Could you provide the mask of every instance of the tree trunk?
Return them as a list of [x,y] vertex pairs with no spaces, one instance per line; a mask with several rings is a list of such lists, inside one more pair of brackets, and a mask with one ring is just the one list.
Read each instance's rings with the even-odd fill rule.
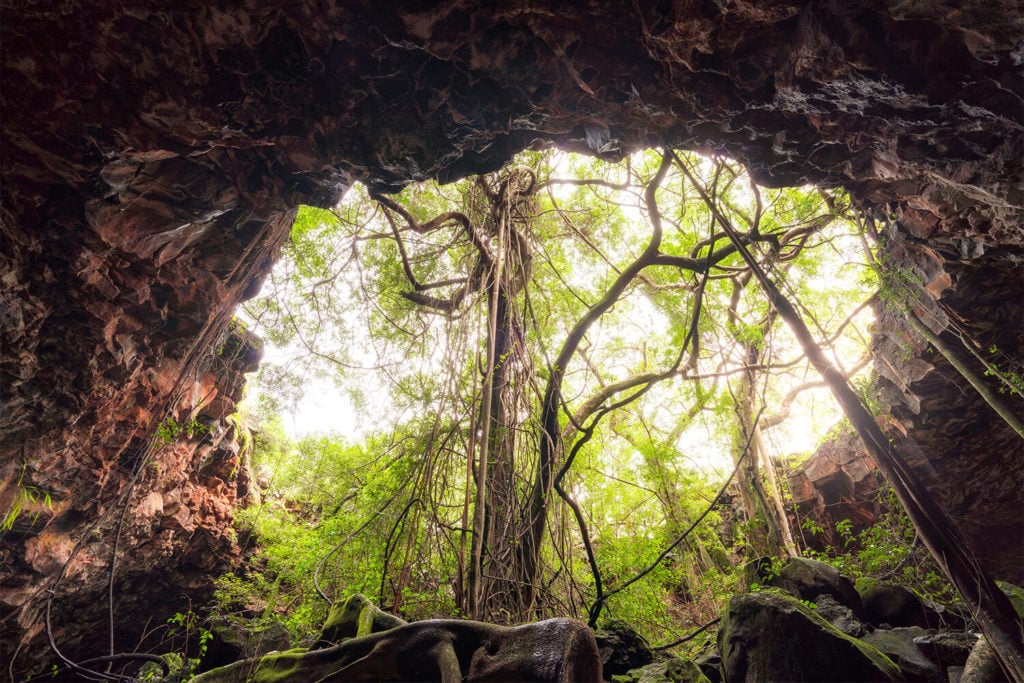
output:
[[[739,462],[746,448],[749,453],[737,472],[737,480],[748,524],[747,542],[753,557],[791,555],[795,553],[788,517],[775,503],[772,496],[766,489],[760,469],[763,442],[760,438],[755,419],[755,409],[757,398],[757,372],[751,368],[758,363],[759,353],[754,344],[745,344],[745,356],[748,366],[741,376],[735,396],[738,424],[733,436],[732,456],[734,464]],[[770,316],[762,330],[766,332],[775,316]]]
[[976,614],[980,625],[1006,673],[1018,682],[1024,680],[1024,625],[1007,597],[992,581],[969,552],[963,538],[946,513],[940,508],[900,454],[901,447],[914,448],[913,443],[897,434],[893,440],[887,438],[840,371],[832,365],[814,339],[796,309],[779,291],[746,249],[729,225],[724,225],[745,260],[755,273],[772,304],[797,338],[805,354],[826,383],[877,464],[890,483],[923,542],[966,602]]
[[755,427],[754,442],[757,446],[757,453],[761,459],[761,465],[765,474],[765,484],[772,505],[779,523],[779,527],[782,543],[788,555],[793,557],[799,556],[792,530],[782,497],[782,491],[777,478],[775,466],[765,446],[760,427]]

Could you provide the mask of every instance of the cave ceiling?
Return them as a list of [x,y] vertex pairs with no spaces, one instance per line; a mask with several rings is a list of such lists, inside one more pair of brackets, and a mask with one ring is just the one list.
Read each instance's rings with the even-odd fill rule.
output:
[[[1020,363],[1024,273],[1024,106],[1022,82],[1024,19],[1016,1],[875,2],[706,0],[693,2],[333,2],[325,1],[202,3],[170,9],[154,2],[66,1],[0,4],[2,134],[0,152],[0,501],[9,500],[22,480],[51,493],[56,502],[45,531],[33,528],[1,544],[11,567],[2,623],[19,638],[38,635],[31,597],[58,569],[25,559],[43,532],[59,548],[125,494],[142,501],[167,481],[135,483],[133,468],[158,419],[187,403],[187,389],[204,377],[238,302],[256,293],[288,231],[298,203],[330,207],[355,180],[385,192],[428,177],[444,181],[498,168],[519,150],[551,145],[613,159],[642,148],[664,145],[735,156],[765,185],[817,184],[847,187],[861,204],[887,222],[907,261],[935,275],[953,313]],[[942,367],[942,358],[926,358],[933,373],[920,377],[920,366],[890,368],[888,391],[895,421],[923,444],[918,464],[972,533],[983,533],[993,515],[999,532],[984,554],[994,571],[1021,580],[1022,497],[1022,445]],[[879,356],[897,367],[899,352],[880,343]],[[913,339],[896,321],[888,337]],[[128,549],[124,565],[144,575]],[[191,542],[170,534],[172,551]]]

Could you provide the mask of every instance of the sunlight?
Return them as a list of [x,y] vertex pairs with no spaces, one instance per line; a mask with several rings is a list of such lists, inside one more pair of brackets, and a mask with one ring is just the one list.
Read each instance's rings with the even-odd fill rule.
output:
[[[383,486],[414,518],[388,522],[408,562],[465,563],[474,555],[486,570],[497,609],[516,614],[517,585],[543,561],[557,564],[564,583],[590,565],[592,552],[627,575],[638,570],[637,548],[654,558],[683,521],[710,513],[718,489],[731,479],[730,497],[752,486],[739,463],[750,456],[784,469],[817,449],[843,416],[721,229],[724,221],[747,235],[747,247],[798,309],[827,355],[859,383],[873,318],[859,237],[842,194],[825,195],[813,188],[753,189],[741,168],[716,158],[643,152],[616,166],[564,153],[528,153],[505,171],[440,187],[426,182],[380,202],[354,187],[334,212],[301,211],[284,257],[242,315],[267,341],[266,357],[247,403],[263,419],[279,419],[291,447],[284,461],[321,460],[330,448],[342,448],[361,475],[342,495],[360,498]],[[655,197],[661,222],[660,242],[650,247],[655,230],[644,196]],[[493,530],[485,553],[477,540],[485,527]],[[561,595],[580,589],[549,579]],[[588,525],[591,547],[583,545],[580,523]],[[749,519],[760,513],[745,509],[735,513]],[[546,185],[547,172],[565,181]],[[772,489],[781,510],[784,491]],[[760,439],[747,431],[758,420]],[[441,601],[465,599],[442,592]],[[732,506],[747,505],[745,493]]]

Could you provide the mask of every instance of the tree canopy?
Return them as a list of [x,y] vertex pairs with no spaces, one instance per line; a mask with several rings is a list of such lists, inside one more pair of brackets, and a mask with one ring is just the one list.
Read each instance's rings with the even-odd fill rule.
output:
[[[293,551],[262,554],[268,576],[309,577],[305,586],[289,586],[293,616],[316,606],[314,591],[329,599],[364,591],[389,610],[410,617],[460,615],[506,624],[555,615],[597,620],[608,614],[641,622],[652,637],[674,638],[681,623],[697,626],[718,614],[717,596],[732,589],[744,558],[800,553],[779,475],[779,458],[798,451],[795,436],[823,435],[839,414],[813,393],[823,385],[760,288],[740,244],[798,305],[818,344],[849,377],[864,369],[875,274],[863,266],[867,247],[860,219],[843,192],[813,187],[772,189],[757,186],[741,166],[727,159],[666,150],[642,152],[615,164],[553,151],[524,153],[503,170],[445,185],[420,184],[392,196],[375,196],[356,185],[333,211],[302,207],[280,265],[243,315],[282,354],[260,371],[258,463],[273,495],[246,513],[256,532]],[[312,398],[303,390],[326,376],[351,400],[357,428],[295,440],[284,434],[281,415]],[[741,496],[741,518],[736,520],[720,494],[731,486]],[[722,532],[733,521],[738,535]]]

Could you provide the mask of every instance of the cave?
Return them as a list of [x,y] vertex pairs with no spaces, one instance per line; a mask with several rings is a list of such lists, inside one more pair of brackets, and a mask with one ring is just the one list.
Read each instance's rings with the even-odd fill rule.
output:
[[[186,414],[203,399],[202,418],[222,421],[240,396],[241,375],[259,363],[259,341],[230,325],[233,308],[256,292],[288,234],[298,204],[330,207],[356,180],[381,193],[427,177],[445,181],[498,168],[519,150],[552,146],[611,159],[662,145],[738,158],[765,185],[843,186],[885,231],[892,262],[920,274],[929,296],[919,304],[933,315],[932,333],[953,344],[957,328],[1000,352],[1006,372],[1024,373],[1024,13],[1010,0],[956,3],[705,0],[701,2],[565,3],[524,0],[506,3],[314,2],[201,4],[189,9],[158,8],[150,2],[78,2],[0,4],[2,137],[0,159],[0,511],[30,507],[0,538],[0,657],[14,673],[50,661],[49,635],[71,656],[84,657],[108,648],[106,595],[113,592],[120,650],[132,650],[148,627],[209,592],[210,577],[232,562],[231,507],[248,494],[244,485],[227,489],[193,467],[202,454],[152,438],[163,417]],[[934,347],[896,314],[881,314],[873,352],[888,423],[913,445],[904,456],[965,537],[982,567],[995,579],[1024,583],[1024,443]],[[1024,398],[1006,397],[1012,413],[1024,415]],[[230,451],[230,433],[207,445]]]

